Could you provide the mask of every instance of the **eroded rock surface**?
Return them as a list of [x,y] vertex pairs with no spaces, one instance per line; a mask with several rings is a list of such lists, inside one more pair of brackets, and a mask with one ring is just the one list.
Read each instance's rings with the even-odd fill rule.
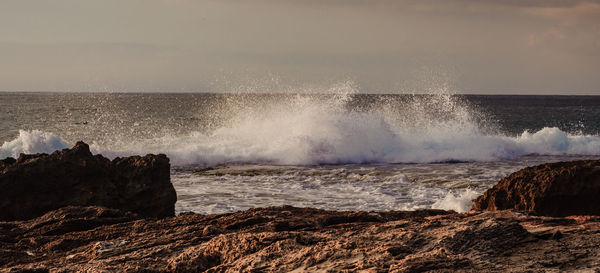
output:
[[491,211],[512,209],[538,215],[551,216],[588,215],[600,215],[600,160],[568,161],[567,162],[549,163],[523,169],[508,176],[475,200],[473,210],[486,210]]
[[222,215],[202,215],[187,213],[175,217],[156,220],[138,219],[136,215],[98,207],[67,207],[32,220],[0,223],[0,271],[9,272],[254,272],[488,272],[534,272],[586,270],[600,269],[600,238],[597,234],[600,228],[599,217],[550,218],[546,217],[524,217],[512,212],[492,212],[457,214],[441,211],[391,212],[374,213],[360,212],[337,212],[306,208],[280,207],[257,209]]
[[37,217],[56,209],[70,205],[79,206],[96,205],[134,212],[145,217],[163,217],[174,216],[174,205],[176,201],[176,193],[170,181],[170,168],[169,159],[164,155],[135,156],[110,160],[100,155],[92,155],[87,144],[79,142],[71,149],[66,149],[49,154],[22,155],[17,159],[8,158],[0,161],[0,219],[5,221],[29,219]]

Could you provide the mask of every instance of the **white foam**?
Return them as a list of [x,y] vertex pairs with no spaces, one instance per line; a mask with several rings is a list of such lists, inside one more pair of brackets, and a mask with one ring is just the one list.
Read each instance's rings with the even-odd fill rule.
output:
[[165,153],[178,165],[193,164],[211,165],[225,163],[268,163],[290,165],[330,164],[349,163],[422,163],[446,161],[492,161],[502,159],[510,159],[527,154],[554,155],[600,155],[600,140],[598,136],[568,134],[556,128],[544,128],[534,133],[527,132],[515,137],[507,136],[485,130],[486,124],[475,122],[477,113],[447,94],[417,97],[409,103],[402,104],[381,102],[376,108],[368,110],[349,109],[348,104],[352,102],[353,89],[349,85],[346,89],[336,86],[334,95],[328,97],[318,96],[297,96],[287,100],[263,103],[252,103],[250,107],[239,110],[230,121],[223,126],[209,133],[195,132],[185,135],[170,135],[154,139],[130,141],[105,147],[92,145],[93,151],[116,155],[134,153],[158,152]]
[[562,155],[568,154],[577,155],[600,155],[600,139],[598,136],[580,135],[570,135],[554,127],[550,128],[546,127],[541,130],[532,134],[526,131],[519,137],[514,140],[517,144],[518,148],[521,149],[520,154]]
[[480,193],[472,189],[466,188],[468,189],[462,190],[457,192],[453,191],[448,192],[444,198],[437,200],[431,207],[435,209],[452,210],[459,212],[466,212],[470,210],[473,203],[473,199],[480,195]]
[[[177,212],[192,211],[203,213],[227,213],[257,207],[288,205],[300,207],[310,207],[334,210],[355,210],[374,211],[407,210],[434,208],[452,209],[460,212],[470,210],[471,202],[461,191],[450,190],[444,185],[429,185],[412,181],[397,169],[382,173],[378,172],[376,167],[356,168],[350,165],[348,169],[330,166],[317,170],[311,167],[300,168],[291,170],[285,166],[272,168],[277,171],[274,175],[254,168],[256,176],[238,175],[234,173],[217,176],[209,175],[198,175],[187,172],[173,173],[172,180],[178,193]],[[468,191],[470,195],[476,191]]]
[[0,147],[0,159],[8,157],[18,157],[20,153],[30,154],[37,153],[49,153],[61,149],[68,148],[68,143],[59,136],[52,133],[35,130],[30,131],[20,130],[18,137],[11,141],[5,142]]
[[[365,110],[352,106],[355,90],[351,84],[335,86],[327,92],[330,96],[310,95],[287,96],[283,99],[269,99],[261,101],[255,97],[243,102],[231,101],[237,107],[213,110],[231,113],[232,118],[218,128],[208,132],[197,131],[182,135],[170,135],[149,139],[132,139],[126,138],[101,144],[91,143],[92,151],[110,157],[150,153],[166,153],[175,165],[199,164],[208,165],[227,163],[264,163],[290,165],[333,164],[348,163],[422,163],[448,161],[493,161],[501,159],[511,159],[528,154],[551,155],[600,155],[600,136],[568,134],[556,128],[544,128],[536,132],[525,132],[519,136],[506,136],[484,127],[490,125],[479,121],[478,113],[455,97],[445,93],[426,96],[416,96],[407,102],[379,101],[377,107]],[[0,150],[0,156],[15,156],[19,153],[47,152],[66,147],[66,142],[54,134],[37,131],[21,131],[18,138],[4,144]]]

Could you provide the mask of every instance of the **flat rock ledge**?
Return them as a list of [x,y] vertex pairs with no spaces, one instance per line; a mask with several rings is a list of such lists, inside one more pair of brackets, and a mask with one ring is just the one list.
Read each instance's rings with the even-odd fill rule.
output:
[[338,212],[306,208],[278,207],[256,209],[221,215],[203,215],[188,213],[158,220],[139,219],[137,215],[100,207],[65,207],[31,220],[23,221],[0,222],[0,272],[473,272],[537,272],[587,270],[600,270],[600,218],[595,216],[558,218],[524,216],[511,212],[477,212],[459,214],[444,211],[430,210],[407,212]]
[[472,210],[485,210],[489,211],[506,210],[513,210],[536,215],[549,216],[592,215],[600,215],[600,160],[584,160],[576,161],[551,163],[525,168],[504,178],[497,184],[475,200]]
[[41,216],[50,211],[67,206],[102,206],[136,213],[143,217],[165,217],[174,216],[174,205],[176,201],[176,192],[170,181],[170,167],[169,160],[164,154],[116,158],[112,161],[100,155],[92,155],[87,144],[79,142],[71,149],[65,149],[49,154],[20,155],[19,159],[9,158],[0,161],[0,217],[0,221],[25,220]]

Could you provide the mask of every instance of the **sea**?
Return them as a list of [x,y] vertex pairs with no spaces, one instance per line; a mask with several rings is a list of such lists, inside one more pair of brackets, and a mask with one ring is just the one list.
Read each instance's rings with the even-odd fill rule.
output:
[[18,157],[20,153],[47,153],[70,147],[81,139],[90,145],[92,152],[111,158],[138,154],[165,153],[171,160],[171,179],[178,194],[177,213],[190,211],[206,214],[225,213],[257,207],[288,205],[336,210],[384,211],[435,208],[464,212],[470,209],[473,199],[507,175],[524,167],[549,162],[600,158],[600,96],[459,95],[446,92],[426,94],[362,94],[349,87],[317,92],[285,93],[102,93],[0,92],[0,158]]

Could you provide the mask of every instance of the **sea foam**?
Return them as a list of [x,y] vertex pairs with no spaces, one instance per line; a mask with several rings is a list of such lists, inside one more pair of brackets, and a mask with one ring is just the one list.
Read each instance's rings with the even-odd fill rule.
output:
[[[335,86],[327,95],[307,95],[287,96],[280,100],[256,101],[232,101],[237,107],[223,108],[214,110],[232,113],[226,121],[210,131],[194,131],[184,134],[164,135],[147,139],[133,139],[125,137],[115,142],[97,142],[90,140],[92,151],[110,157],[150,153],[166,153],[175,165],[186,165],[190,164],[211,165],[227,163],[262,163],[288,165],[338,164],[353,163],[420,163],[458,161],[490,161],[510,159],[529,154],[548,155],[600,155],[600,136],[570,134],[553,127],[546,127],[534,132],[527,131],[517,136],[508,136],[494,129],[494,124],[455,96],[444,93],[411,97],[408,101],[384,100],[378,101],[374,107],[365,108],[355,101],[355,90],[350,86]],[[16,139],[4,143],[0,149],[0,157],[16,156],[20,153],[50,152],[67,146],[66,141],[53,133],[35,131],[21,131]]]
[[452,210],[459,212],[466,212],[470,210],[473,204],[473,199],[482,194],[472,189],[467,188],[463,190],[452,192],[451,191],[447,192],[445,196],[432,204],[431,208],[435,209]]
[[52,133],[35,130],[30,131],[20,130],[18,137],[11,141],[5,142],[0,147],[0,159],[8,157],[17,157],[22,153],[28,154],[39,153],[49,153],[61,149],[67,148],[68,146],[67,142],[57,135]]
[[170,156],[174,164],[182,165],[191,164],[211,165],[227,163],[261,163],[291,165],[339,164],[354,163],[421,163],[459,161],[490,161],[510,159],[529,154],[548,155],[600,155],[600,137],[591,135],[580,135],[570,134],[553,127],[546,127],[534,132],[527,131],[517,136],[507,136],[493,129],[492,124],[467,105],[461,103],[456,97],[446,94],[418,96],[408,102],[384,101],[369,109],[351,106],[353,102],[352,92],[324,96],[297,96],[274,102],[249,104],[247,108],[238,108],[232,118],[211,132],[194,132],[183,135],[171,135],[110,146],[92,145],[95,151],[116,155],[132,153],[161,152]]

